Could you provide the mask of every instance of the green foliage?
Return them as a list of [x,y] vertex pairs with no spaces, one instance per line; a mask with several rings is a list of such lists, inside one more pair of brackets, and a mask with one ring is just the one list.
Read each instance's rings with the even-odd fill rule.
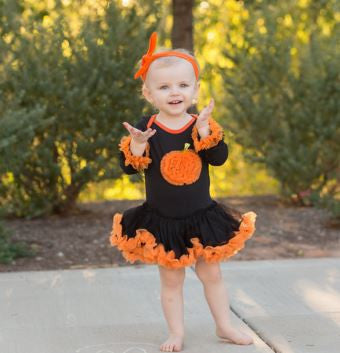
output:
[[15,242],[11,241],[11,234],[3,225],[0,220],[0,263],[6,264],[10,264],[14,260],[17,258],[29,256],[33,256],[34,252],[28,248],[26,244],[21,242]]
[[58,1],[53,9],[29,2],[3,0],[0,4],[0,54],[3,59],[0,64],[0,151],[0,202],[9,214],[32,217],[55,212],[65,212],[72,207],[79,193],[90,182],[96,182],[119,177],[122,173],[118,163],[118,144],[121,137],[126,131],[122,124],[123,120],[133,122],[139,119],[145,103],[137,94],[140,82],[133,78],[138,61],[145,49],[145,45],[158,19],[157,11],[158,1],[143,1],[125,8],[115,2],[99,1],[95,4],[96,9],[86,12],[84,1],[73,1],[69,7]]
[[339,228],[340,224],[340,201],[331,195],[327,194],[321,198],[317,193],[314,200],[312,199],[313,204],[320,208],[324,208],[328,210],[331,213],[333,225]]
[[[300,1],[276,2],[256,1],[248,3],[249,17],[243,20],[243,41],[236,43],[227,35],[227,43],[232,46],[232,50],[224,51],[224,56],[235,65],[230,68],[220,67],[225,93],[221,99],[225,107],[225,115],[231,117],[231,122],[228,128],[234,132],[236,141],[247,149],[245,156],[249,161],[263,163],[280,182],[282,195],[290,199],[294,195],[302,205],[306,194],[310,200],[335,198],[338,190],[330,185],[339,183],[340,141],[339,76],[339,53],[336,49],[336,40],[340,34],[335,19],[335,1],[304,3],[303,7]],[[334,199],[334,204],[339,202]]]

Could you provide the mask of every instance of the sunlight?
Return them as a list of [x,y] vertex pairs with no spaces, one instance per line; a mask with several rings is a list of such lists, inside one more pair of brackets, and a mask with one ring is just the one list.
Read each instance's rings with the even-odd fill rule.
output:
[[69,46],[69,41],[65,39],[62,43],[62,51],[64,56],[66,57],[70,57],[72,55],[72,51],[70,45]]
[[289,14],[288,14],[284,16],[283,20],[283,24],[287,27],[291,27],[293,23],[292,16]]
[[208,41],[211,41],[215,38],[216,34],[215,32],[211,30],[212,31],[208,31],[207,36]]
[[305,30],[299,29],[296,34],[298,39],[303,43],[308,43],[309,39],[309,37]]
[[[332,316],[327,314],[334,313],[334,308],[337,307],[340,311],[340,294],[336,290],[331,287],[331,284],[335,283],[335,277],[339,277],[339,271],[334,270],[325,278],[326,284],[321,290],[318,284],[308,280],[303,280],[299,281],[296,285],[297,293],[300,293],[303,298],[304,302],[308,307],[324,316],[333,321],[335,325],[340,326],[339,322],[336,321]],[[330,285],[326,285],[329,281]]]
[[129,6],[131,1],[129,0],[122,0],[122,5],[125,7]]
[[[261,317],[262,319],[266,318],[270,319],[271,315],[251,297],[244,291],[240,289],[237,289],[234,296],[238,302],[242,303],[246,312],[248,317]],[[271,342],[275,342],[276,346],[279,342],[280,347],[284,347],[284,352],[287,353],[294,353],[294,352],[289,342],[285,336],[281,333],[277,333],[273,330],[271,334]],[[262,342],[265,347],[268,347],[265,341],[260,340],[262,345]],[[231,308],[233,308],[233,304],[231,301]],[[237,309],[237,305],[235,305],[235,309]],[[239,310],[234,310],[237,311]]]
[[259,303],[255,301],[253,297],[249,296],[244,290],[238,289],[237,289],[235,293],[235,298],[237,298],[237,301],[241,303],[246,308],[243,308],[247,311],[247,315],[250,317],[252,316],[256,316],[269,317],[270,316],[268,312],[265,310],[263,306],[259,305]]
[[200,8],[205,10],[206,9],[210,8],[209,7],[209,3],[206,1],[202,1],[199,5]]
[[310,1],[308,0],[299,0],[298,3],[299,7],[304,8],[308,7]]
[[47,16],[47,15],[43,17],[43,19],[42,24],[46,27],[52,26],[53,25],[53,21],[51,17],[52,16]]

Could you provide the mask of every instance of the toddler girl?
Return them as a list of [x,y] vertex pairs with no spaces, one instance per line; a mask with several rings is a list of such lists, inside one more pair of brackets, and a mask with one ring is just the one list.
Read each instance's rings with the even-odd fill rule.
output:
[[183,285],[186,267],[194,264],[196,273],[203,285],[205,296],[216,325],[216,335],[236,344],[253,344],[251,337],[231,326],[228,297],[221,273],[219,262],[227,259],[237,253],[254,233],[256,214],[252,211],[242,214],[234,212],[229,208],[211,198],[209,190],[209,164],[215,166],[223,165],[228,157],[228,148],[225,142],[223,129],[211,116],[214,106],[213,100],[197,115],[187,113],[188,109],[198,97],[199,87],[199,67],[194,57],[183,49],[155,52],[157,36],[154,31],[150,39],[148,52],[143,56],[140,68],[134,78],[141,76],[143,80],[142,94],[159,111],[156,115],[142,117],[134,127],[127,122],[122,123],[130,134],[122,137],[119,145],[120,153],[120,165],[126,174],[145,173],[146,200],[140,205],[114,215],[110,243],[121,251],[125,259],[132,263],[137,260],[150,264],[158,264],[161,287],[161,303],[169,331],[169,337],[160,347],[160,351],[173,352],[182,350],[184,334],[183,303]]

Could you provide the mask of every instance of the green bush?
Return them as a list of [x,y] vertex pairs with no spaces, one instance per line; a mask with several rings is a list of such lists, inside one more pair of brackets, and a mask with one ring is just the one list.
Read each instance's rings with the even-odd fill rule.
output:
[[[96,182],[119,177],[122,173],[118,163],[119,151],[117,147],[121,136],[126,131],[121,121],[137,121],[145,104],[138,94],[139,82],[133,78],[138,61],[145,49],[145,44],[158,19],[157,15],[158,1],[143,1],[125,8],[115,2],[97,1],[103,4],[98,11],[91,11],[88,15],[78,14],[84,1],[75,1],[67,8],[58,1],[54,10],[31,7],[26,9],[23,1],[1,1],[0,6],[0,26],[2,33],[0,40],[0,54],[3,59],[0,63],[0,123],[2,128],[0,132],[0,146],[12,145],[0,157],[0,202],[9,214],[31,217],[51,213],[63,213],[73,207],[78,195],[88,182]],[[70,13],[80,21],[77,32]]]
[[30,256],[34,256],[35,254],[25,243],[19,242],[13,242],[11,239],[11,232],[4,227],[0,219],[0,263],[5,264],[9,264],[17,258]]
[[304,204],[307,198],[309,202],[331,197],[336,205],[336,188],[331,186],[339,181],[340,150],[339,67],[340,59],[336,44],[339,34],[339,26],[335,20],[335,1],[310,2],[304,4],[290,0],[286,2],[256,1],[248,2],[249,18],[244,20],[243,44],[233,42],[227,38],[234,50],[224,52],[224,56],[234,63],[234,67],[230,69],[220,68],[226,95],[221,100],[225,105],[225,112],[230,118],[231,123],[228,127],[235,135],[235,140],[245,147],[246,152],[245,157],[250,161],[263,163],[269,171],[280,183],[283,198],[291,199],[293,196],[300,204]]

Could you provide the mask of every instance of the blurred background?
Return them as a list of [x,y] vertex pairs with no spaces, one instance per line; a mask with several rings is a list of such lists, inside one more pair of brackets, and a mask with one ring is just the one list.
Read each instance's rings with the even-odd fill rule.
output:
[[[124,175],[119,166],[118,142],[127,132],[121,122],[136,123],[142,115],[154,113],[141,94],[141,81],[133,79],[138,61],[146,51],[150,34],[157,30],[159,37],[158,47],[186,48],[194,53],[201,67],[201,93],[197,106],[199,112],[212,96],[215,100],[214,118],[223,126],[229,150],[229,160],[221,167],[211,167],[211,196],[221,198],[249,196],[254,198],[272,194],[280,204],[297,209],[309,207],[326,211],[330,224],[338,225],[340,218],[339,183],[340,168],[339,57],[339,2],[332,0],[241,1],[157,0],[0,0],[0,262],[15,265],[15,259],[39,253],[45,246],[38,240],[54,228],[46,228],[41,236],[36,236],[42,220],[81,214],[81,205],[91,203],[112,206],[114,201],[141,200],[145,198],[143,174]],[[30,233],[37,237],[19,243]],[[64,222],[70,231],[71,223]],[[116,209],[122,211],[121,202]]]

